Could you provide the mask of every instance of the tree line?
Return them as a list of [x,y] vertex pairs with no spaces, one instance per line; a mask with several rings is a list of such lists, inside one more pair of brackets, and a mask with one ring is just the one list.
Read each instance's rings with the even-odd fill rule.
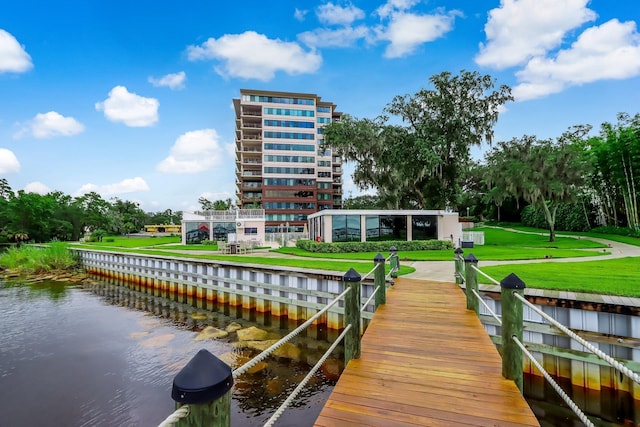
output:
[[[430,209],[449,209],[482,218],[518,221],[522,218],[543,219],[553,241],[558,215],[571,215],[571,227],[584,230],[599,226],[625,228],[628,234],[640,236],[640,221],[638,209],[640,182],[640,115],[618,114],[616,123],[603,123],[598,135],[590,135],[591,125],[575,125],[556,138],[542,139],[534,135],[525,135],[493,144],[493,128],[504,105],[513,99],[510,88],[503,85],[496,88],[496,80],[490,76],[464,70],[457,76],[445,71],[428,79],[431,87],[413,94],[395,97],[375,119],[360,119],[347,115],[325,127],[323,146],[355,164],[353,181],[361,190],[372,190],[374,194],[350,198],[345,201],[345,208]],[[491,147],[480,161],[471,158],[471,149],[487,142]]]
[[134,202],[114,198],[109,201],[105,200],[98,194],[94,192],[75,197],[56,191],[43,195],[21,191],[14,192],[6,179],[2,178],[0,182],[0,243],[21,242],[27,241],[38,242],[48,242],[54,239],[65,241],[76,241],[88,231],[100,235],[121,235],[140,231],[148,224],[161,224],[180,223],[183,212],[173,212],[169,209],[161,212],[145,212]]

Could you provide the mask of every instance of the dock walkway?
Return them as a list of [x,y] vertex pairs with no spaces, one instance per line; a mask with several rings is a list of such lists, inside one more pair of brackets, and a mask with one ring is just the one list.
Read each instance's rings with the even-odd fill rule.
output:
[[378,308],[363,337],[361,358],[349,362],[315,423],[316,426],[450,426],[454,425],[493,426],[540,426],[534,414],[513,382],[502,378],[500,356],[475,313],[467,310],[464,292],[454,283],[399,278],[387,294],[387,304]]

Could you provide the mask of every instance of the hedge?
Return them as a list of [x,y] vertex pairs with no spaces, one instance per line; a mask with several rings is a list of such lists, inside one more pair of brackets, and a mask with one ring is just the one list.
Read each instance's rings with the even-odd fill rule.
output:
[[332,243],[318,242],[311,240],[298,240],[295,245],[301,249],[311,252],[320,253],[343,253],[366,252],[388,252],[391,247],[395,247],[399,251],[443,250],[449,249],[453,249],[453,243],[449,241],[431,240],[399,241],[381,241],[359,242],[338,242]]

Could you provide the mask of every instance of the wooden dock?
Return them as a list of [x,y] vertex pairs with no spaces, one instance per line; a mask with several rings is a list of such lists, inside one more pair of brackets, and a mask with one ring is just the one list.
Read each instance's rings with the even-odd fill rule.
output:
[[504,379],[501,374],[501,357],[474,312],[467,310],[463,291],[453,283],[406,279],[399,278],[387,294],[387,304],[378,308],[363,337],[361,358],[349,362],[315,423],[316,426],[450,426],[455,425],[492,426],[540,426],[534,414],[513,382]]

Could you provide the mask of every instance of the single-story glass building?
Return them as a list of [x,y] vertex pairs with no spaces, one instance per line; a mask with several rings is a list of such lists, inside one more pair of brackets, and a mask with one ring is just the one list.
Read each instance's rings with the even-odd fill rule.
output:
[[308,216],[309,239],[327,242],[400,240],[448,240],[456,244],[461,240],[461,228],[458,222],[458,213],[439,210],[341,210],[326,209]]
[[265,240],[265,215],[263,209],[237,209],[239,210],[221,211],[189,212],[183,212],[182,227],[182,244],[199,244],[202,240],[219,241],[250,241],[262,246]]

